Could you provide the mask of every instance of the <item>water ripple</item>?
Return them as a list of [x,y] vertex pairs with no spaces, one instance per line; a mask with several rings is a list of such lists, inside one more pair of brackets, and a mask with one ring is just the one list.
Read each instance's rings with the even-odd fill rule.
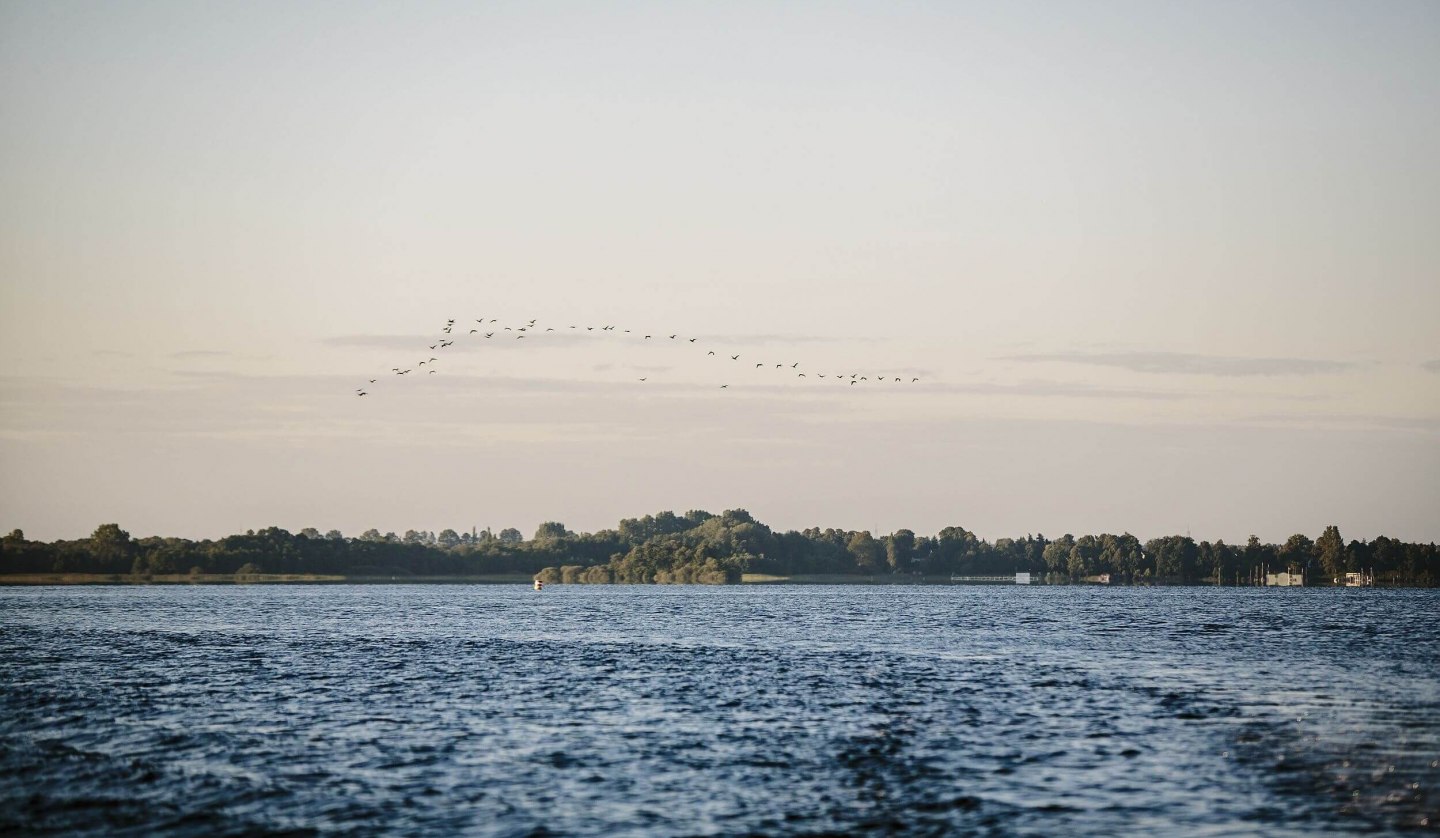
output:
[[0,589],[0,832],[165,835],[362,833],[514,835],[569,834],[1116,834],[1301,834],[1420,830],[1440,824],[1440,598],[1432,591],[1113,590],[1034,588],[558,588],[541,593],[504,587],[253,587]]

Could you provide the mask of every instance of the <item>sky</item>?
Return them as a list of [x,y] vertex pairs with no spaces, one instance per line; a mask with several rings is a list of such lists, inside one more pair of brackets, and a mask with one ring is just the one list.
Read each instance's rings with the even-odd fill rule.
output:
[[[1429,2],[559,3],[0,2],[0,529],[44,539],[79,538],[112,521],[134,534],[211,538],[259,527],[394,531],[517,527],[528,536],[544,520],[589,532],[662,510],[743,508],[777,530],[823,527],[928,533],[960,525],[986,538],[1107,532],[1276,541],[1336,524],[1345,538],[1440,540],[1440,3]],[[430,350],[451,318],[455,345]]]

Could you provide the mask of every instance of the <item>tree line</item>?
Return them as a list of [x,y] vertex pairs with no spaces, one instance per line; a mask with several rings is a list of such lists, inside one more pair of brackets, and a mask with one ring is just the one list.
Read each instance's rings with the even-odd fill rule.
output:
[[472,576],[525,573],[551,583],[736,583],[742,574],[866,576],[889,575],[1005,575],[1025,571],[1051,582],[1079,581],[1108,574],[1112,582],[1124,584],[1246,584],[1262,571],[1304,573],[1308,584],[1326,584],[1348,572],[1372,572],[1377,585],[1440,585],[1440,555],[1435,544],[1408,543],[1382,536],[1370,541],[1344,541],[1335,525],[1313,539],[1297,533],[1282,544],[1267,544],[1252,536],[1244,546],[1171,535],[1142,542],[1132,534],[1065,535],[1052,540],[1038,534],[987,541],[960,527],[947,527],[928,537],[903,529],[884,535],[830,528],[775,532],[741,508],[716,515],[698,510],[679,515],[669,512],[621,520],[616,528],[577,534],[558,522],[542,523],[528,540],[515,528],[465,532],[408,530],[403,536],[371,529],[356,537],[308,528],[295,533],[275,527],[203,541],[166,537],[134,538],[115,523],[101,524],[89,538],[48,542],[27,540],[19,529],[0,539],[0,574],[89,573],[143,577],[170,574],[313,574],[355,576]]

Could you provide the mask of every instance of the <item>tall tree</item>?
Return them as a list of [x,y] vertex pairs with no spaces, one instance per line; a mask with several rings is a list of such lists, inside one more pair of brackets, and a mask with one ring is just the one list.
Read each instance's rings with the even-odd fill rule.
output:
[[1346,549],[1345,544],[1336,525],[1331,525],[1326,527],[1323,533],[1314,544],[1314,551],[1326,575],[1336,582],[1343,582],[1346,560]]

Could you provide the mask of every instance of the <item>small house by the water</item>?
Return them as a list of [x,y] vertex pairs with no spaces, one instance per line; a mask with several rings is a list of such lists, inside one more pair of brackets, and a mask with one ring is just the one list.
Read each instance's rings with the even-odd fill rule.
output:
[[[1343,585],[1346,587],[1369,587],[1374,585],[1374,581],[1373,572],[1369,573],[1363,571],[1358,572],[1348,572],[1343,575]],[[1342,579],[1336,579],[1335,582],[1341,585]]]

